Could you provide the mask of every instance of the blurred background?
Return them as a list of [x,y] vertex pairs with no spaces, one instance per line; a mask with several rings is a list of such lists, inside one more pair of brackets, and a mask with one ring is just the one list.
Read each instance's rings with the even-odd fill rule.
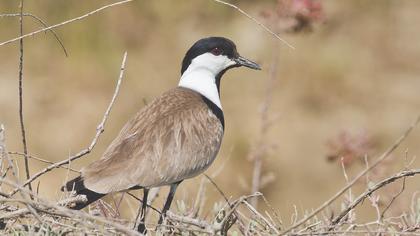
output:
[[[206,1],[185,0],[180,1],[156,0],[152,1],[136,1],[106,10],[83,20],[55,29],[69,53],[67,58],[50,32],[25,39],[24,84],[24,114],[30,154],[52,161],[62,160],[88,146],[93,136],[113,93],[124,51],[128,51],[128,60],[121,90],[99,142],[92,153],[71,164],[73,168],[79,169],[98,158],[130,117],[159,94],[177,85],[180,75],[180,65],[185,52],[198,39],[209,36],[225,36],[236,42],[240,54],[263,65],[262,72],[238,69],[229,71],[223,78],[221,94],[226,123],[224,142],[217,160],[207,172],[228,196],[234,198],[251,193],[255,159],[262,158],[262,164],[259,189],[281,216],[285,224],[290,224],[290,217],[296,208],[300,214],[317,207],[346,184],[340,161],[342,157],[350,178],[365,167],[364,155],[371,161],[390,146],[416,118],[420,107],[420,31],[417,24],[420,20],[420,2],[409,0],[340,1],[326,0],[307,5],[309,1],[231,1],[278,33],[297,49],[291,49],[235,10],[210,0]],[[18,42],[0,47],[0,122],[6,126],[8,151],[22,151],[18,114]],[[35,14],[51,25],[76,17],[111,2],[102,0],[81,1],[71,0],[25,1],[24,11]],[[369,176],[373,182],[404,168],[405,163],[420,153],[420,132],[417,128],[392,155],[390,159]],[[59,187],[65,182],[67,170],[57,169],[35,181],[41,195],[50,199],[60,199]],[[398,198],[392,214],[408,210],[414,192],[420,190],[420,178],[407,179],[406,191]],[[189,209],[193,206],[201,176],[184,182],[179,189],[175,199],[182,199]],[[0,43],[19,35],[18,18],[2,17],[0,21]],[[206,209],[212,209],[214,202],[224,202],[213,186],[207,185]],[[15,13],[19,12],[18,1],[0,1],[0,13]],[[400,189],[401,183],[389,186],[381,198],[384,204]],[[29,33],[42,27],[31,18],[24,18],[24,32]],[[360,219],[372,217],[375,213],[370,204],[363,204]],[[30,159],[31,174],[40,170],[47,165]],[[20,176],[24,176],[23,159],[14,155],[19,164]],[[156,204],[159,208],[168,189],[164,188]],[[366,188],[364,180],[353,189],[357,193]],[[415,160],[411,167],[420,167],[420,160]]]

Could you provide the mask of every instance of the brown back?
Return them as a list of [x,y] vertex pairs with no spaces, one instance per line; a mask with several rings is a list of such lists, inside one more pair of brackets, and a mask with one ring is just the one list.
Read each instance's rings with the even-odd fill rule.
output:
[[201,95],[189,89],[178,87],[163,94],[136,114],[123,128],[115,139],[107,149],[101,159],[92,163],[82,171],[85,186],[89,189],[99,193],[106,193],[126,190],[135,186],[149,187],[165,185],[195,176],[207,169],[217,155],[223,135],[223,128],[221,122],[212,112],[204,101]]

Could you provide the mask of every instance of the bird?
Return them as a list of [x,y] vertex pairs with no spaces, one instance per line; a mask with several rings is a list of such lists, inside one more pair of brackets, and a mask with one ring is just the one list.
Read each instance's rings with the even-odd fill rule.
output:
[[206,37],[195,42],[186,53],[182,61],[181,70],[181,75],[178,86],[163,93],[136,113],[124,126],[103,154],[101,158],[81,169],[81,175],[67,182],[60,190],[65,191],[71,191],[77,195],[86,195],[87,202],[73,204],[70,209],[79,210],[110,193],[121,192],[139,189],[143,189],[143,199],[139,213],[141,217],[137,230],[142,233],[146,233],[145,222],[145,215],[148,192],[152,187],[170,186],[170,190],[157,223],[161,224],[171,204],[178,186],[182,181],[196,176],[202,173],[213,163],[220,149],[225,127],[224,116],[220,99],[220,85],[222,77],[228,69],[239,67],[245,67],[257,70],[262,70],[258,64],[240,55],[237,51],[235,43],[231,40],[224,37]]

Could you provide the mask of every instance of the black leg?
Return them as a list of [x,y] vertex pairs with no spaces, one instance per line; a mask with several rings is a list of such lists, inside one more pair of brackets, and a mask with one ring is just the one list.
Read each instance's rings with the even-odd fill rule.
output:
[[[146,234],[145,221],[146,214],[147,200],[149,189],[144,188],[143,190],[144,192],[142,204],[140,216],[140,221],[137,229],[139,233],[144,234]],[[136,224],[137,222],[137,220],[139,215],[137,215],[136,220]]]
[[181,182],[182,181],[175,183],[171,184],[170,189],[166,202],[162,211],[159,219],[158,224],[161,224],[163,221],[163,217],[166,216],[166,213],[169,209],[173,200],[176,190],[178,186]]

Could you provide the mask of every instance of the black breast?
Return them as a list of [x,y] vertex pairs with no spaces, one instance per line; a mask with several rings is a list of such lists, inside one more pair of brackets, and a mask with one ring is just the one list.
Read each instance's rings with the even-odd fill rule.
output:
[[201,96],[203,100],[216,117],[218,118],[222,125],[224,131],[225,126],[224,119],[224,117],[223,112],[221,108],[220,108],[210,100],[204,96],[202,94]]

